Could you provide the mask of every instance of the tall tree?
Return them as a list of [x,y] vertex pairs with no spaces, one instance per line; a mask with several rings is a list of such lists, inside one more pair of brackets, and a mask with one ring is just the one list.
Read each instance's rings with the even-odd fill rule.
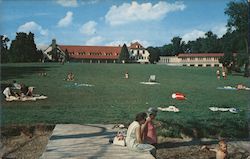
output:
[[[238,48],[237,52],[245,52],[246,56],[247,58],[248,56],[248,60],[246,60],[244,66],[245,70],[244,75],[245,76],[249,77],[250,74],[249,69],[250,59],[249,59],[248,40],[248,9],[249,3],[245,0],[246,1],[234,2],[236,1],[229,2],[226,9],[225,10],[225,15],[226,13],[229,17],[227,25],[228,29],[230,32],[234,31],[239,35],[233,38],[237,38],[237,42],[240,44],[237,46],[243,46],[242,48],[240,47]],[[243,43],[245,45],[240,45]]]
[[18,32],[20,33],[16,33],[16,39],[14,40],[12,40],[9,52],[10,62],[34,62],[39,61],[40,57],[41,58],[39,53],[37,51],[36,45],[34,41],[34,34],[30,32],[29,34],[24,33],[22,32]]
[[148,47],[147,50],[148,50],[150,55],[149,54],[149,59],[150,63],[154,63],[159,61],[160,57],[159,59],[160,53],[160,49],[156,47],[157,48],[152,47]]
[[129,55],[130,57],[127,46],[126,45],[125,43],[122,47],[119,57],[119,61],[123,63],[124,61],[125,63],[129,61]]
[[3,35],[0,35],[1,40],[0,43],[1,46],[0,47],[1,51],[0,49],[1,55],[0,53],[1,59],[1,63],[9,62],[8,61],[8,48],[7,43],[10,41],[9,38]]
[[204,53],[212,53],[219,52],[221,51],[219,43],[219,41],[216,34],[212,34],[214,33],[211,31],[207,31],[209,32],[205,33],[205,38],[202,38],[202,43],[201,41],[202,46],[201,47],[201,51]]
[[167,44],[159,48],[160,50],[160,55],[166,56],[164,55],[171,56],[173,55],[173,45],[171,44]]
[[173,37],[173,39],[171,40],[173,47],[173,55],[178,55],[179,53],[183,53],[184,52],[183,48],[184,42],[182,42],[182,37],[181,39],[178,35],[177,37]]
[[187,45],[189,46],[189,50],[191,50],[188,52],[195,53],[201,53],[202,51],[202,38],[199,38],[194,41],[188,41]]

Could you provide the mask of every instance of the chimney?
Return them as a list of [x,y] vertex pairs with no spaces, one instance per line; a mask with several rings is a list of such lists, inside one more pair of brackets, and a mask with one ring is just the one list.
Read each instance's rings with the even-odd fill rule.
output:
[[56,47],[56,39],[52,39],[52,49],[55,49]]

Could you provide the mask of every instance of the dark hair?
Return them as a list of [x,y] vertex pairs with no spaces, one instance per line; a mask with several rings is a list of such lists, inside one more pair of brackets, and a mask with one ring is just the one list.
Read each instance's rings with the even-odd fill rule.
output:
[[147,115],[145,112],[140,112],[142,113],[138,113],[136,116],[135,120],[139,122],[139,121],[144,120],[146,119]]

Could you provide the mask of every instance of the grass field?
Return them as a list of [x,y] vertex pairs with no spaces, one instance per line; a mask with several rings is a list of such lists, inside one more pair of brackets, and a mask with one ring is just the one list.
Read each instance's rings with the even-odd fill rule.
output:
[[[130,123],[134,118],[135,114],[141,111],[145,111],[149,106],[158,107],[166,107],[170,105],[174,105],[180,109],[180,113],[166,112],[159,112],[157,118],[164,124],[158,133],[168,136],[177,136],[183,133],[187,135],[198,137],[218,136],[229,137],[244,138],[248,136],[248,129],[249,91],[223,90],[215,89],[219,86],[234,86],[238,83],[242,83],[249,86],[249,79],[241,76],[237,76],[229,75],[227,80],[216,80],[216,68],[172,67],[161,65],[118,64],[93,64],[69,63],[62,65],[55,63],[35,63],[31,64],[1,64],[1,85],[3,86],[15,79],[20,83],[24,83],[30,86],[35,86],[34,93],[47,95],[49,99],[26,102],[6,102],[1,99],[2,111],[1,116],[3,125],[18,124],[27,124],[46,123],[50,124],[65,123],[77,123],[81,124],[92,123]],[[212,112],[207,108],[211,106],[240,108],[241,112],[235,114],[228,112]],[[160,85],[143,85],[139,83],[147,80],[151,74],[155,75]],[[181,92],[187,95],[188,100],[184,101],[178,101],[171,98],[171,94],[175,92]],[[70,82],[63,80],[71,70],[75,75],[75,82]],[[95,85],[92,87],[69,87],[69,85],[74,85],[74,83],[85,83]],[[130,78],[128,80],[124,79],[124,73],[128,70]],[[48,72],[46,77],[38,76],[41,71]]]

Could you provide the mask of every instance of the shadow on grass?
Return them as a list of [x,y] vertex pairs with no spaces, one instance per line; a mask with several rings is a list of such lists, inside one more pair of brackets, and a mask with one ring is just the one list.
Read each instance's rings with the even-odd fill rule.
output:
[[[185,146],[196,146],[209,145],[216,144],[220,141],[216,140],[206,141],[202,141],[198,139],[196,139],[194,140],[182,142],[163,142],[156,145],[156,148],[159,149],[171,148],[175,148]],[[249,139],[242,139],[238,140],[226,140],[227,142],[236,141],[250,141]]]
[[20,78],[24,78],[24,76],[37,73],[43,72],[47,71],[50,67],[46,66],[47,67],[41,66],[42,67],[36,66],[1,66],[1,79],[2,81],[7,80],[11,80],[19,78],[20,80]]

